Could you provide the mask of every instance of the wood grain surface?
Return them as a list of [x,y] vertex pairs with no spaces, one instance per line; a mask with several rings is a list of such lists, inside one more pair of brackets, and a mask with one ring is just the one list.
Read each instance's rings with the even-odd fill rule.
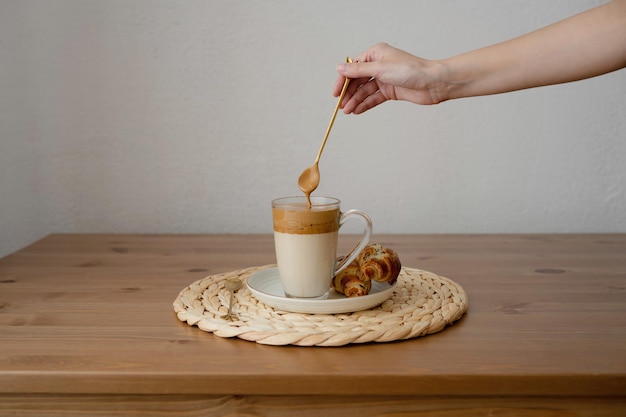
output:
[[[329,415],[394,416],[511,415],[597,416],[626,415],[626,235],[375,235],[372,240],[395,249],[405,266],[431,271],[460,283],[469,295],[470,307],[465,317],[440,333],[408,341],[327,348],[279,347],[217,337],[181,322],[176,317],[171,304],[181,289],[207,275],[275,262],[272,235],[52,235],[0,260],[0,415],[80,415],[105,411],[107,415],[226,415]],[[340,246],[348,249],[350,237],[345,237]]]

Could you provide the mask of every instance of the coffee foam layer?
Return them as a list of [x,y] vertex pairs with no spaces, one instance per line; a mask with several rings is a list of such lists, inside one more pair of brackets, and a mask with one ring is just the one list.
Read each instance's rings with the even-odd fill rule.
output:
[[273,208],[273,217],[274,231],[292,234],[316,234],[333,232],[338,230],[340,213],[339,208],[329,209],[316,209],[315,207],[309,208],[306,204],[301,207],[290,206],[289,208]]

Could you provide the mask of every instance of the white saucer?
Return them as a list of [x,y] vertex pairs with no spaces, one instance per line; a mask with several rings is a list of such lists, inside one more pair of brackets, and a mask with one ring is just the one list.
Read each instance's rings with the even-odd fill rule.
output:
[[291,298],[286,297],[283,291],[277,267],[273,267],[253,273],[247,280],[247,285],[254,297],[268,305],[284,311],[315,314],[333,314],[353,312],[363,310],[377,306],[389,298],[398,282],[391,285],[373,281],[370,293],[366,296],[354,297],[347,297],[331,289],[326,299],[313,299]]

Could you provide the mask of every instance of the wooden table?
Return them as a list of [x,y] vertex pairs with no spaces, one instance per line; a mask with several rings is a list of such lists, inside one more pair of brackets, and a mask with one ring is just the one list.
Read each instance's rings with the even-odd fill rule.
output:
[[242,340],[221,338],[178,321],[171,304],[181,289],[207,275],[275,262],[271,235],[53,235],[0,260],[0,415],[86,415],[100,411],[107,415],[190,415],[441,416],[611,416],[626,415],[626,234],[581,235],[376,235],[372,240],[395,248],[405,266],[428,270],[457,281],[469,293],[470,310],[458,323],[436,334],[407,341],[326,348],[266,346]]

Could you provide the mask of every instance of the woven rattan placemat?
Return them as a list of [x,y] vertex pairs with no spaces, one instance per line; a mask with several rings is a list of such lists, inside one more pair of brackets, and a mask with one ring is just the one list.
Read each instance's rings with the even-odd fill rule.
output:
[[378,307],[362,311],[344,314],[305,314],[280,311],[257,300],[245,285],[235,293],[234,310],[237,316],[235,322],[220,318],[228,311],[230,292],[224,288],[224,280],[231,278],[238,278],[245,282],[252,273],[275,265],[268,265],[208,276],[191,284],[180,292],[173,305],[179,320],[221,337],[238,337],[242,339],[268,345],[340,346],[352,343],[385,342],[409,339],[438,332],[461,317],[468,309],[468,298],[462,287],[451,280],[426,271],[403,267],[392,296]]

